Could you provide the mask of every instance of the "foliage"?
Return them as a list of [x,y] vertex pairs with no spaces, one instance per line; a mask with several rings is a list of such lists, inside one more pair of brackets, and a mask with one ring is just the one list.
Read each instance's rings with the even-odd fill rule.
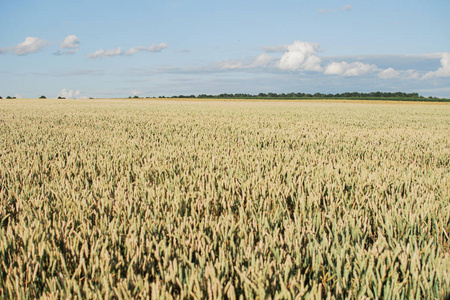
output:
[[420,101],[449,102],[450,99],[443,99],[432,97],[425,98],[417,93],[391,92],[372,92],[368,93],[350,92],[345,93],[329,94],[317,93],[313,94],[303,93],[283,93],[279,94],[275,93],[259,93],[258,95],[254,95],[242,93],[233,94],[227,93],[216,95],[201,94],[197,96],[193,95],[187,96],[186,95],[172,96],[172,98],[178,98],[221,99],[345,99],[368,100],[386,100],[409,101]]
[[450,284],[450,197],[450,105],[410,105],[280,102],[229,102],[149,101],[141,100],[14,101],[2,103],[0,119],[0,298],[155,298],[304,298],[394,298],[441,298]]
[[38,98],[40,99],[46,99],[46,96],[43,95]]

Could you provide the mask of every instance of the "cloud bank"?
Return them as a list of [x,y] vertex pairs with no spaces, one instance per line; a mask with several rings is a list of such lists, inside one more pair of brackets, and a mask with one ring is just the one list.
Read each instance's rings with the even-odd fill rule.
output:
[[[280,45],[263,47],[263,53],[252,60],[229,60],[217,62],[196,70],[201,71],[212,72],[216,71],[245,70],[249,71],[259,69],[263,69],[270,72],[305,72],[322,73],[326,75],[332,75],[346,77],[360,76],[365,74],[385,71],[379,78],[387,78],[397,75],[398,71],[392,70],[383,70],[379,68],[374,64],[369,64],[358,61],[352,62],[341,61],[339,62],[332,61],[325,64],[319,55],[320,49],[319,44],[302,41],[295,41],[289,45]],[[281,53],[280,57],[273,56],[267,53]],[[178,69],[172,69],[175,71],[181,71]]]
[[[275,73],[285,72],[292,73],[311,73],[342,77],[354,77],[372,75],[381,80],[405,79],[427,79],[437,77],[450,77],[450,52],[416,55],[370,55],[336,56],[318,56],[321,51],[319,44],[302,41],[295,41],[289,45],[266,46],[261,48],[263,53],[251,59],[233,59],[216,62],[199,68],[187,68],[167,67],[160,70],[160,72],[179,73],[186,73],[236,71]],[[430,68],[439,58],[441,67],[434,71],[428,71],[422,67]],[[417,65],[418,69],[410,68]]]

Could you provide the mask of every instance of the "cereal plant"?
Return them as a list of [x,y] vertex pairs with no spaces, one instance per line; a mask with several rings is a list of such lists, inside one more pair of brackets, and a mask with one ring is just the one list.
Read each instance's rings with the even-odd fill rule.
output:
[[0,112],[0,298],[33,298],[124,299],[128,298],[177,299],[313,299],[322,298],[355,299],[371,298],[396,299],[414,298],[441,299],[450,290],[450,105],[439,105],[375,103],[190,101],[129,99],[124,100],[1,100]]

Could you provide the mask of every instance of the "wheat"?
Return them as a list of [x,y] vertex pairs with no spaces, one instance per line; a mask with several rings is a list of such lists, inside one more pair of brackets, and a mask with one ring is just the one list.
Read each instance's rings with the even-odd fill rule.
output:
[[0,298],[230,298],[286,299],[303,298],[440,298],[450,285],[450,139],[450,106],[305,102],[224,102],[129,100],[3,100],[0,104]]

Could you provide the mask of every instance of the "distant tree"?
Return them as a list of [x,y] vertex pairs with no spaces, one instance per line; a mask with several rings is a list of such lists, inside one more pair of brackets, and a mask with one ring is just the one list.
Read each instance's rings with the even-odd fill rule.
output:
[[138,98],[140,97],[136,95],[132,98]]
[[10,96],[7,96],[6,99],[14,99]]
[[58,96],[58,99],[67,99],[64,97]]
[[4,99],[1,97],[0,95],[0,99]]
[[45,99],[47,98],[43,95],[38,98],[40,99]]
[[93,97],[89,97],[89,99],[95,99]]

